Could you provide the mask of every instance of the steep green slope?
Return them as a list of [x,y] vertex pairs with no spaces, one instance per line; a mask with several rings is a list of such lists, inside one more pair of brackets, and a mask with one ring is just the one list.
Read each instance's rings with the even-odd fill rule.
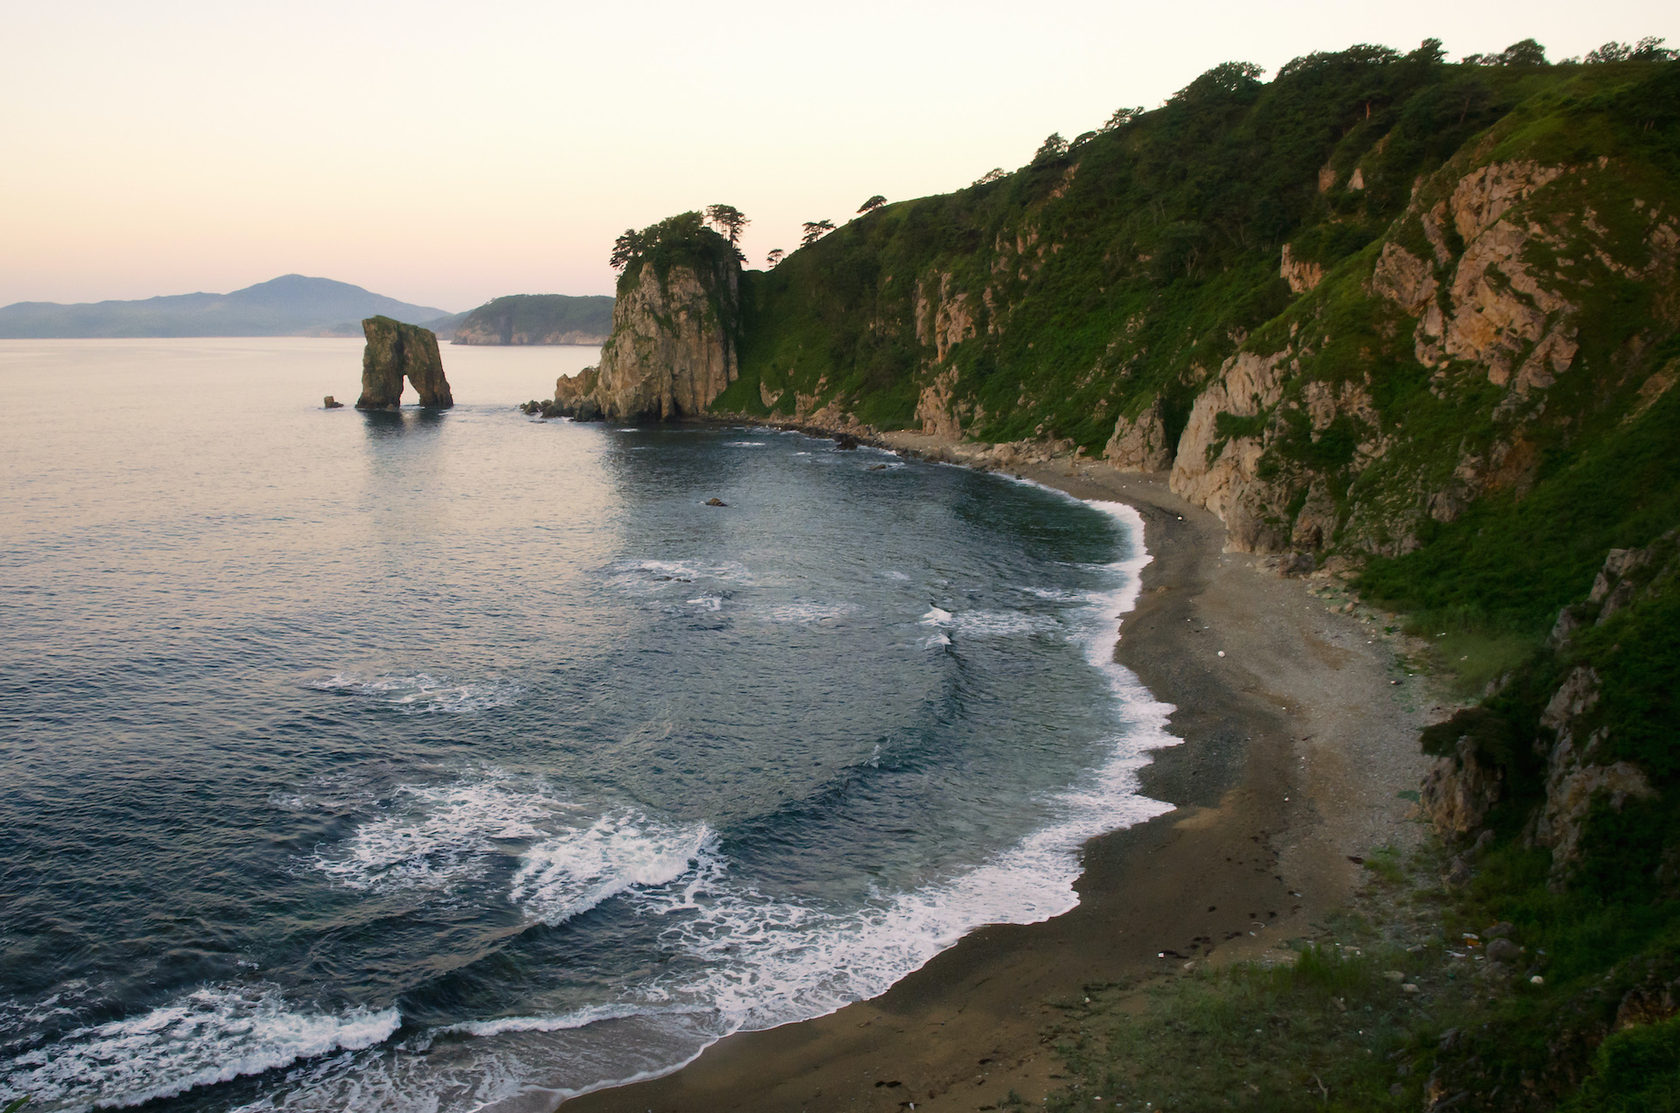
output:
[[1064,439],[1119,466],[1173,469],[1174,488],[1222,515],[1240,549],[1399,556],[1489,492],[1525,493],[1667,386],[1679,314],[1674,273],[1680,194],[1675,168],[1680,69],[1671,63],[1505,67],[1442,65],[1427,48],[1407,56],[1359,47],[1297,60],[1266,86],[1229,64],[1197,79],[1165,106],[1068,146],[1049,141],[1030,165],[996,182],[875,210],[764,272],[744,275],[741,376],[713,408],[797,420],[829,408],[868,423],[999,441]]
[[[1283,244],[1294,241],[1296,257],[1330,267],[1371,241],[1404,206],[1413,180],[1556,74],[1440,65],[1428,50],[1403,58],[1377,47],[1300,59],[1266,86],[1235,67],[1209,71],[1162,108],[1064,148],[1048,143],[1031,164],[1002,180],[877,210],[751,279],[743,383],[724,403],[751,404],[760,385],[831,401],[885,424],[912,424],[919,395],[941,372],[955,372],[951,406],[966,433],[993,441],[1032,436],[1070,437],[1095,453],[1110,438],[1117,415],[1138,412],[1157,394],[1181,424],[1195,389],[1248,332],[1277,316],[1291,300],[1277,263]],[[797,400],[783,394],[770,408],[791,415]],[[1362,189],[1347,185],[1359,166]]]

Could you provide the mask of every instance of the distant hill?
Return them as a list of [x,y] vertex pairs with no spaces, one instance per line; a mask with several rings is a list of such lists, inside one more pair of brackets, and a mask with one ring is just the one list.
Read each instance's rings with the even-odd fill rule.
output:
[[601,344],[611,332],[614,300],[611,296],[511,295],[495,299],[469,312],[454,328],[453,344],[502,345]]
[[442,309],[404,303],[347,283],[291,274],[226,294],[195,293],[136,300],[73,304],[23,302],[0,308],[0,338],[94,338],[315,335],[360,335],[360,320],[382,314],[404,322],[448,327],[457,318]]

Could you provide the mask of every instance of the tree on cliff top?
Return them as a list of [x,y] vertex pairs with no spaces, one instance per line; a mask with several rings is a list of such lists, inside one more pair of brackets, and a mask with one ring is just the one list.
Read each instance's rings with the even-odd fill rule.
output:
[[711,204],[706,209],[706,219],[717,227],[725,236],[732,247],[737,247],[743,229],[750,221],[738,208],[724,204]]
[[1248,62],[1227,61],[1209,69],[1169,99],[1169,104],[1189,104],[1218,99],[1234,99],[1247,103],[1257,96],[1261,86],[1260,78],[1264,71],[1259,65]]
[[804,222],[803,227],[803,233],[800,246],[809,246],[836,227],[831,220],[824,219],[813,222]]
[[859,215],[865,214],[883,206],[886,204],[886,198],[882,194],[877,194],[872,196],[863,203],[857,211]]
[[707,227],[701,212],[691,211],[671,217],[640,230],[628,229],[616,239],[611,261],[613,267],[624,272],[619,284],[631,279],[646,263],[652,263],[662,281],[673,265],[687,265],[699,270],[714,269],[729,265],[738,265],[741,257],[737,248],[723,236]]

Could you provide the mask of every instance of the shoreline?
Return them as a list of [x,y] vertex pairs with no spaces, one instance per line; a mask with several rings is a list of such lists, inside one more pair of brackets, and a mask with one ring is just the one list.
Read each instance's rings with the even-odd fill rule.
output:
[[[1224,524],[1169,492],[1163,479],[1066,459],[1006,469],[1080,499],[1125,502],[1143,516],[1148,555],[1137,605],[1125,614],[1113,654],[1156,698],[1174,706],[1168,729],[1181,743],[1154,751],[1140,774],[1143,794],[1174,806],[1154,819],[1091,839],[1082,852],[1078,907],[1047,922],[979,928],[877,997],[815,1019],[724,1038],[670,1074],[581,1094],[562,1103],[564,1112],[853,1109],[973,1110],[999,1106],[1012,1093],[1034,1103],[1055,1086],[1060,1065],[1045,1035],[1057,1017],[1054,1001],[1078,997],[1087,985],[1146,980],[1201,962],[1254,958],[1288,961],[1287,941],[1312,934],[1315,923],[1347,902],[1359,879],[1355,858],[1384,843],[1415,842],[1420,828],[1403,822],[1412,805],[1398,794],[1416,787],[1426,763],[1415,741],[1432,703],[1422,683],[1394,669],[1392,648],[1360,617],[1335,611],[1302,580],[1286,580],[1264,568],[1262,558],[1224,553]],[[978,464],[988,447],[960,445],[919,434],[888,434],[868,441],[910,455]]]

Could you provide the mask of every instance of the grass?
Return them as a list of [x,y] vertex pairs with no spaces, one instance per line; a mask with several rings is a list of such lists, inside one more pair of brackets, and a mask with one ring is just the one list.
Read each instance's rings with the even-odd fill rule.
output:
[[[1546,885],[1546,857],[1512,840],[1490,852],[1467,889],[1446,891],[1439,880],[1448,851],[1436,845],[1408,857],[1388,846],[1365,855],[1369,881],[1349,911],[1333,918],[1285,964],[1236,963],[1158,977],[1142,986],[1091,987],[1056,1033],[1069,1081],[1045,1102],[1049,1110],[1415,1110],[1426,1106],[1426,1089],[1443,1098],[1463,1089],[1472,1096],[1465,1109],[1669,1110],[1680,1087],[1680,1017],[1607,1038],[1620,1001],[1640,987],[1665,987],[1680,970],[1680,903],[1657,900],[1631,912],[1585,893],[1555,894]],[[1499,968],[1484,957],[1494,924],[1522,947],[1517,964]]]
[[[1246,962],[1159,979],[1142,991],[1141,1008],[1128,991],[1094,991],[1081,1013],[1073,1018],[1060,1048],[1074,1079],[1046,1101],[1046,1109],[1061,1111],[1096,1108],[1131,1110],[1377,1110],[1418,1108],[1422,1082],[1406,1064],[1419,1040],[1433,1036],[1443,1007],[1456,1007],[1464,989],[1442,975],[1426,977],[1426,967],[1441,965],[1444,947],[1412,949],[1384,940],[1368,925],[1347,921],[1339,938],[1303,944],[1292,964],[1270,966]],[[1425,992],[1413,978],[1430,983]]]

